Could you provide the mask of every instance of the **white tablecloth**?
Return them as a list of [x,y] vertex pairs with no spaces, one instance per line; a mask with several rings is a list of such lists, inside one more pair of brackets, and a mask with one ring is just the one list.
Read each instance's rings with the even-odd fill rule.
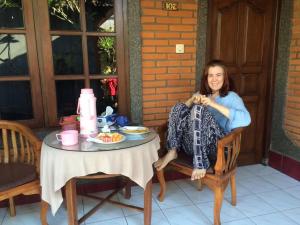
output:
[[158,159],[159,139],[157,135],[153,140],[145,144],[134,147],[118,150],[90,152],[81,152],[61,150],[50,147],[44,143],[42,144],[41,158],[40,175],[42,190],[42,200],[48,202],[51,208],[53,216],[57,211],[63,201],[61,189],[70,178],[101,172],[108,174],[120,174],[127,177],[145,189],[147,182],[152,178],[153,174],[152,164]]

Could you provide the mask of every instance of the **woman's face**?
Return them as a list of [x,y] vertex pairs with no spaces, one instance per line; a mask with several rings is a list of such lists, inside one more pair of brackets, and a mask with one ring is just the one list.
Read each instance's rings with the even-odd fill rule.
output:
[[218,66],[213,66],[215,67],[210,67],[208,70],[208,76],[207,78],[208,84],[213,93],[220,92],[218,91],[222,88],[224,81],[224,71],[222,67]]

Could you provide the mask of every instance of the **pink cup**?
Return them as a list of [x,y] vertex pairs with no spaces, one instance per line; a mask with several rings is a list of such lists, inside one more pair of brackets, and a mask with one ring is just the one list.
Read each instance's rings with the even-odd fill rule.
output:
[[78,142],[78,130],[67,130],[63,131],[58,134],[56,134],[56,136],[57,140],[62,142],[62,145],[68,146],[77,144]]

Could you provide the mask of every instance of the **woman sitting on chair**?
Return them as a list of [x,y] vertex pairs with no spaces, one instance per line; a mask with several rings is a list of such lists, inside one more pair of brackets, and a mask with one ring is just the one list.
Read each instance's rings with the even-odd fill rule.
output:
[[216,157],[216,149],[217,141],[232,130],[233,128],[248,126],[251,121],[250,115],[244,104],[242,99],[234,92],[229,90],[229,81],[227,69],[223,62],[219,60],[213,60],[206,65],[202,78],[200,92],[196,93],[184,103],[178,103],[172,108],[169,117],[168,124],[167,147],[168,151],[166,155],[158,160],[154,165],[157,170],[161,170],[172,160],[177,158],[177,151],[182,149],[187,154],[193,156],[193,165],[194,169],[191,178],[192,180],[199,179],[205,176],[207,170],[210,166],[210,156]]

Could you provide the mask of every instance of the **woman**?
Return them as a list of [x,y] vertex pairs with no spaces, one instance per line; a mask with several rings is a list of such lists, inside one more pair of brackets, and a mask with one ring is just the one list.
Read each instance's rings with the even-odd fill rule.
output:
[[209,157],[216,157],[216,150],[217,140],[221,138],[235,128],[240,127],[248,126],[251,121],[250,115],[244,104],[242,99],[234,92],[229,90],[229,80],[226,67],[222,61],[218,60],[213,60],[206,65],[202,78],[200,93],[196,93],[184,103],[177,103],[172,109],[169,116],[167,143],[168,153],[162,158],[155,163],[155,167],[159,170],[163,169],[169,162],[177,157],[177,153],[180,149],[184,150],[187,154],[193,156],[193,163],[194,169],[191,178],[192,180],[199,179],[205,176],[206,172],[210,165]]

